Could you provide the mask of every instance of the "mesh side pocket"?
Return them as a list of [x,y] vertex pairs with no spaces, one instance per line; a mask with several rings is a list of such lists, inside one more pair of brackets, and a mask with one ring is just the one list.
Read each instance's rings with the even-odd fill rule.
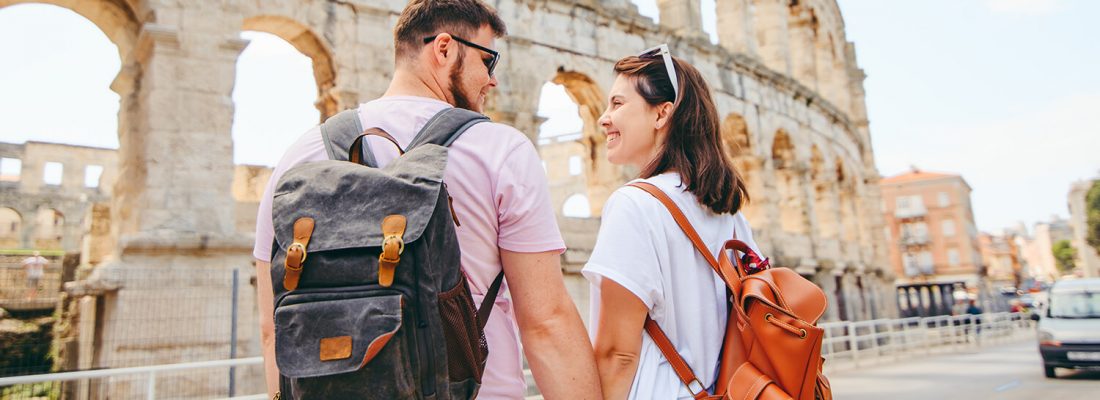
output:
[[484,334],[477,324],[477,315],[466,279],[460,278],[457,286],[439,295],[438,307],[443,327],[447,347],[448,373],[451,382],[460,382],[472,378],[480,384],[488,353],[488,348]]

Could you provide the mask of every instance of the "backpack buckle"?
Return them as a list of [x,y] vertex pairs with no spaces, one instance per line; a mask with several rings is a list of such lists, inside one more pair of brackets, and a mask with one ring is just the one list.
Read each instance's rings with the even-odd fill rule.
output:
[[[297,242],[293,242],[287,249],[287,256],[285,265],[287,269],[296,270],[301,270],[307,257],[307,252],[304,244]],[[296,254],[300,253],[300,255],[297,262],[292,263],[291,260]]]
[[293,291],[297,288],[301,274],[307,255],[307,249],[314,227],[314,219],[307,217],[302,217],[295,221],[294,226],[294,241],[287,248],[284,263],[285,272],[283,284],[285,289]]
[[382,250],[379,255],[378,274],[378,280],[380,285],[384,287],[388,287],[392,285],[395,274],[395,268],[400,261],[400,257],[404,250],[405,245],[403,240],[403,236],[406,226],[406,218],[400,215],[389,215],[382,221],[382,229],[384,237],[382,244]]
[[[397,263],[400,259],[400,255],[403,253],[404,247],[403,239],[400,236],[394,235],[384,237],[382,245],[383,250],[379,257],[381,261]],[[396,249],[394,249],[393,241],[396,241]],[[397,254],[393,254],[395,250]]]

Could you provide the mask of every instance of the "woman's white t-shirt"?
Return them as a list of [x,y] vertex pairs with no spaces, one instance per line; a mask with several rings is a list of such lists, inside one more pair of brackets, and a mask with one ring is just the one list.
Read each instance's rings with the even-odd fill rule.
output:
[[[711,387],[714,381],[727,318],[725,286],[676,223],[669,211],[653,196],[637,188],[625,186],[615,191],[606,202],[595,248],[582,272],[591,283],[591,336],[595,336],[600,313],[600,280],[606,278],[614,281],[636,295],[649,309],[649,316],[656,321],[704,385]],[[745,242],[759,254],[747,222],[741,214],[715,214],[697,201],[696,197],[682,186],[679,173],[665,173],[647,179],[635,180],[651,183],[664,191],[681,209],[713,254],[717,254],[726,240],[734,238]],[[692,397],[647,333],[641,332],[643,338],[638,367],[630,392],[629,399],[688,399]]]

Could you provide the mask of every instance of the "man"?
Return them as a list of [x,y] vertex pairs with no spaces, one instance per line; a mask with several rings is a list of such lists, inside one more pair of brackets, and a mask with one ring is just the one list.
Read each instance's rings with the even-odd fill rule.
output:
[[[502,268],[511,298],[498,297],[486,328],[489,356],[479,399],[523,399],[527,387],[521,367],[520,338],[536,382],[546,398],[579,399],[600,397],[592,349],[579,315],[563,284],[559,256],[565,250],[549,199],[548,185],[538,155],[532,143],[517,129],[498,123],[477,123],[452,144],[444,176],[453,199],[462,264],[477,304]],[[493,49],[495,40],[507,31],[497,13],[478,0],[411,0],[395,26],[395,73],[383,97],[360,105],[358,109],[363,128],[380,127],[405,147],[432,116],[451,106],[481,112],[488,91],[498,84],[493,72],[499,54]],[[258,289],[268,393],[276,393],[278,377],[274,361],[273,312],[270,264],[272,237],[272,193],[278,179],[294,164],[328,159],[317,127],[300,138],[283,157],[274,172],[259,208],[254,256],[257,260]],[[399,156],[392,144],[371,136],[368,140],[380,165],[384,165]]]
[[40,251],[35,250],[30,258],[29,256],[23,260],[22,265],[25,269],[29,291],[27,297],[29,300],[33,300],[37,298],[38,285],[44,274],[44,267],[48,264],[48,260],[40,255]]

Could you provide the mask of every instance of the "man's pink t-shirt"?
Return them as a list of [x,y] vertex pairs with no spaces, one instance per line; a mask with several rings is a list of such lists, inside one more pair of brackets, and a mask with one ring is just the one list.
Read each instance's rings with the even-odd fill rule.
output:
[[[467,276],[477,305],[502,267],[499,250],[528,253],[565,250],[565,246],[558,229],[542,164],[534,145],[521,132],[507,125],[487,122],[474,125],[452,144],[444,176],[460,226],[456,228],[461,251],[461,264]],[[512,306],[504,291],[505,284],[487,323],[486,332],[490,353],[479,399],[524,398],[526,382],[522,372],[520,347]],[[452,105],[430,98],[397,96],[382,98],[360,105],[359,112],[363,128],[377,127],[387,132],[405,148],[433,115]],[[302,163],[328,159],[318,128],[314,128],[301,137],[281,159],[274,171],[258,210],[254,258],[270,263],[273,238],[272,211],[272,194],[279,179],[289,168]],[[392,143],[377,137],[368,137],[369,143],[380,165],[384,166],[399,155]]]

